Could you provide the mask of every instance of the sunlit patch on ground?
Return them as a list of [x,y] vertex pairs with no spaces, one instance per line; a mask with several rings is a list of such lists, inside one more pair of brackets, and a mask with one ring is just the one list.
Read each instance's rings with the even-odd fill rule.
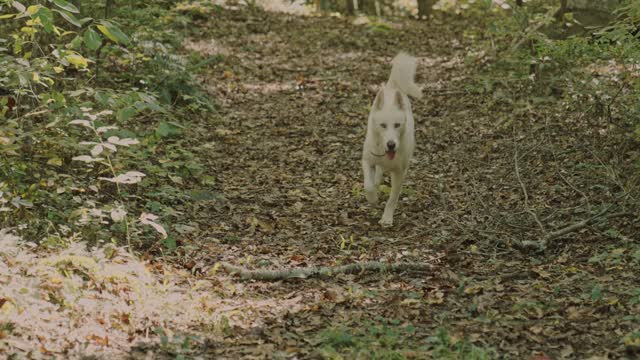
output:
[[228,328],[249,329],[262,326],[270,319],[301,310],[304,302],[301,297],[292,297],[283,301],[264,297],[260,299],[233,299],[231,294],[243,294],[243,284],[234,285],[221,281],[195,281],[188,272],[174,270],[169,267],[142,262],[121,248],[109,247],[87,250],[84,243],[73,243],[65,250],[44,250],[31,243],[27,243],[6,232],[0,233],[0,355],[18,354],[19,358],[28,354],[37,358],[44,356],[60,356],[64,354],[89,355],[124,354],[141,343],[159,344],[162,336],[181,333],[217,338]]
[[248,83],[241,84],[246,90],[256,92],[263,94],[267,94],[277,92],[292,90],[296,88],[296,84],[292,83],[264,83],[262,84]]
[[227,48],[214,39],[206,39],[208,40],[191,41],[187,41],[184,45],[185,49],[197,52],[204,56],[223,55],[229,55],[230,53]]
[[262,7],[268,11],[273,11],[282,12],[301,15],[311,13],[311,8],[306,5],[304,1],[297,0],[293,1],[287,0],[257,0],[256,4]]

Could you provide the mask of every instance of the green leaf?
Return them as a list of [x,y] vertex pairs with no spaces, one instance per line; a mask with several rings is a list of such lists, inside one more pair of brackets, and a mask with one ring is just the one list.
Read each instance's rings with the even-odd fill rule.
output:
[[168,122],[163,121],[159,124],[157,129],[156,130],[156,134],[160,137],[169,137],[173,136],[180,135],[182,131],[176,126]]
[[50,158],[49,159],[47,162],[48,165],[58,166],[58,167],[62,166],[63,162],[62,159],[56,156],[54,156]]
[[118,41],[118,39],[110,32],[108,28],[103,25],[96,25],[97,29],[110,39],[112,41],[117,43]]
[[37,13],[42,6],[40,5],[31,5],[26,9],[26,13],[29,17],[30,16],[37,14]]
[[598,285],[597,284],[592,288],[591,293],[591,299],[595,301],[602,299],[603,295],[602,292],[602,288]]
[[39,18],[44,28],[44,29],[47,33],[51,33],[53,30],[53,16],[52,11],[45,7],[40,7],[35,14],[34,14],[36,18]]
[[101,19],[100,24],[102,25],[97,25],[98,30],[101,32],[111,40],[117,43],[121,43],[127,45],[130,41],[127,35],[122,32],[118,27],[107,21]]
[[88,60],[82,56],[78,54],[71,54],[66,56],[65,57],[65,58],[69,63],[74,65],[77,68],[86,68],[88,65]]
[[79,13],[79,11],[77,7],[70,3],[64,0],[53,0],[53,3],[57,6],[66,11],[73,13]]
[[174,237],[168,237],[160,242],[168,249],[166,250],[172,251],[176,249],[177,247],[177,243]]
[[117,112],[116,117],[118,121],[126,121],[133,117],[137,112],[138,111],[134,108],[129,106],[121,109]]
[[82,21],[78,20],[74,15],[68,12],[63,10],[54,9],[52,10],[58,13],[68,22],[72,24],[77,27],[82,27]]
[[221,198],[220,194],[207,190],[194,190],[188,193],[188,195],[195,201],[206,201],[217,200],[221,199]]
[[83,35],[83,39],[85,44],[89,49],[94,50],[98,49],[102,44],[102,38],[100,34],[92,29],[93,28],[88,28],[84,33]]
[[80,36],[76,36],[69,44],[70,48],[73,49],[78,49],[80,48],[82,43],[82,39]]
[[148,108],[154,111],[163,112],[165,109],[160,106],[154,97],[148,94],[142,93],[138,93],[138,95],[143,102],[145,103]]

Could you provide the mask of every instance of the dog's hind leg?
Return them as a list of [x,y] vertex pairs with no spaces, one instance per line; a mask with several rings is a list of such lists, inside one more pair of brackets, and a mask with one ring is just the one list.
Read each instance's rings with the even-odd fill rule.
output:
[[387,201],[383,215],[379,222],[383,227],[387,227],[392,226],[393,222],[393,217],[398,201],[401,192],[402,186],[404,179],[404,171],[400,170],[401,171],[396,170],[391,172],[391,192],[388,201]]
[[376,166],[375,169],[375,178],[374,176],[375,181],[374,181],[376,186],[378,186],[382,184],[384,172],[383,168],[380,166]]
[[378,197],[377,186],[375,182],[377,173],[376,168],[367,162],[363,161],[364,186],[364,189],[367,200],[369,203],[374,204],[378,202]]

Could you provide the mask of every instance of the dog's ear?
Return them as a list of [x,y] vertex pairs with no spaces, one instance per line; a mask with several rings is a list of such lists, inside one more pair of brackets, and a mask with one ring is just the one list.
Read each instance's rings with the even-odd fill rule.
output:
[[381,88],[378,92],[374,101],[374,107],[378,110],[382,110],[384,105],[384,88]]
[[396,91],[395,93],[394,100],[395,104],[400,110],[404,110],[404,101],[402,95],[399,91]]

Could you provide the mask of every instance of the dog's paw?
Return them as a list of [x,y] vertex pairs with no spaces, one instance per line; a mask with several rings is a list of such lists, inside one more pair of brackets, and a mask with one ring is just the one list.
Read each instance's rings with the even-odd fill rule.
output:
[[378,193],[375,191],[368,191],[365,193],[367,201],[371,204],[377,204],[378,200]]
[[382,217],[382,218],[379,222],[379,223],[383,228],[387,228],[392,226],[393,224],[393,219],[392,217],[386,218],[388,217]]

